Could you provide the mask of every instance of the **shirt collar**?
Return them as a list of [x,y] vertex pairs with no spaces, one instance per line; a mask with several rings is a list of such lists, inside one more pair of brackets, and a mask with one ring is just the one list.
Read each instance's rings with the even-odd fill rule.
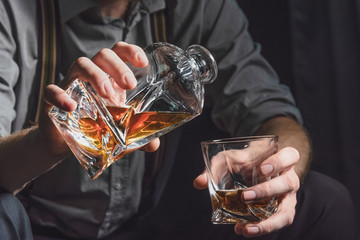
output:
[[71,19],[80,13],[92,7],[98,6],[97,1],[95,0],[60,0],[58,1],[59,5],[59,12],[60,18],[62,23],[64,23]]
[[165,2],[165,0],[142,0],[140,1],[143,9],[149,11],[147,12],[151,13],[164,9],[166,5]]
[[[58,1],[59,5],[59,12],[62,24],[63,23],[64,23],[71,19],[82,12],[92,7],[97,7],[98,5],[97,1],[95,0],[60,0]],[[165,8],[165,0],[140,0],[141,5],[144,10],[150,12],[148,13],[152,13]]]

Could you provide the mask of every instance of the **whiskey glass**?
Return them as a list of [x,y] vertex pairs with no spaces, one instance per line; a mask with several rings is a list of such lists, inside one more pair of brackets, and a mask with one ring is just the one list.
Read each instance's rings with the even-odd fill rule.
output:
[[277,136],[272,135],[266,136],[256,136],[232,138],[206,141],[201,142],[201,146],[205,163],[208,182],[208,187],[212,204],[212,216],[211,221],[215,224],[224,224],[241,223],[258,222],[266,219],[276,212],[278,205],[278,199],[274,197],[248,203],[245,202],[241,197],[242,192],[248,188],[255,185],[269,180],[278,175],[270,176],[265,176],[261,174],[261,164],[278,150],[277,140]]

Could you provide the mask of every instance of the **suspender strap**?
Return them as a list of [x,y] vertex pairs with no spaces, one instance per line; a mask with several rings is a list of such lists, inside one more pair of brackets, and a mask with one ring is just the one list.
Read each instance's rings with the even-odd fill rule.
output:
[[[166,10],[164,9],[156,12],[152,13],[151,23],[152,33],[153,42],[167,42],[168,38],[166,28]],[[154,164],[152,166],[152,175],[153,175],[157,174],[160,169],[163,165],[164,154],[165,144],[167,136],[165,135],[161,137],[161,143],[160,148],[156,151],[155,155],[155,159],[153,160]]]
[[166,29],[166,18],[165,13],[166,15],[165,9],[156,12],[152,14],[152,27],[153,41],[156,42],[167,42],[168,39]]
[[57,70],[57,47],[58,43],[57,38],[57,13],[54,0],[38,0],[38,32],[39,30],[38,39],[39,44],[38,47],[39,60],[38,64],[40,76],[35,87],[35,95],[33,109],[32,113],[31,120],[34,124],[38,123],[43,102],[43,96],[44,90],[47,85],[55,82],[55,78],[57,75],[58,68]]

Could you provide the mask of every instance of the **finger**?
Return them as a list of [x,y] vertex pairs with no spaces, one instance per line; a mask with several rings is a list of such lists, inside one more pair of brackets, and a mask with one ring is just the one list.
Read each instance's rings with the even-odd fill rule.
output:
[[148,152],[153,152],[157,150],[159,148],[160,144],[160,139],[158,138],[156,138],[141,148],[141,150]]
[[193,181],[193,185],[196,189],[200,190],[205,189],[208,187],[208,181],[206,171],[205,170]]
[[299,178],[295,172],[293,167],[287,171],[283,172],[280,176],[276,177],[247,189],[242,193],[242,197],[245,202],[251,202],[255,200],[259,200],[270,197],[277,196],[287,193],[291,192],[295,192],[299,189],[300,183]]
[[95,64],[105,72],[111,76],[119,86],[123,89],[133,89],[136,85],[137,81],[133,73],[129,68],[115,52],[109,49],[105,48],[98,52],[92,59]]
[[295,165],[299,160],[299,153],[295,148],[289,147],[287,147],[280,150],[280,151],[273,155],[263,162],[261,166],[261,170],[262,174],[266,176],[272,174],[276,174],[281,172],[290,167]]
[[243,235],[243,232],[245,228],[246,224],[247,223],[238,223],[234,226],[234,230],[237,235]]
[[64,90],[57,86],[53,84],[49,84],[45,89],[44,94],[44,101],[50,105],[54,105],[59,108],[65,111],[70,112],[75,110],[77,105],[76,101],[71,98]]
[[148,60],[145,53],[144,52],[139,46],[134,45],[123,42],[118,42],[113,46],[112,50],[125,62],[129,62],[132,65],[136,67],[144,67],[148,64]]
[[110,80],[107,74],[92,61],[85,57],[80,57],[75,61],[70,70],[62,85],[65,89],[72,82],[76,79],[79,79],[84,82],[90,82],[94,88],[101,97],[110,97],[115,93]]
[[241,234],[247,237],[253,237],[258,236],[265,235],[278,230],[284,227],[292,224],[294,219],[295,214],[296,198],[296,193],[291,193],[284,197],[279,205],[277,212],[269,218],[256,224],[248,224],[244,226],[241,225],[235,226],[235,231],[237,234]]

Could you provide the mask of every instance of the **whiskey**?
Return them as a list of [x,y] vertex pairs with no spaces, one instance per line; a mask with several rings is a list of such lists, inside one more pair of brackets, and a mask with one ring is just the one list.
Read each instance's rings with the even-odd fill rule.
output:
[[[148,136],[178,123],[191,116],[189,113],[167,112],[147,112],[135,113],[134,108],[127,108],[108,106],[107,108],[114,120],[117,126],[126,131],[126,145]],[[79,123],[79,127],[83,134],[92,140],[99,149],[102,144],[101,140],[103,135],[106,133],[112,134],[108,126],[104,122],[98,113],[96,120],[88,117],[80,118]],[[111,143],[116,142],[115,137],[112,137]]]
[[[276,211],[278,203],[277,199],[266,199],[250,203],[246,203],[242,200],[241,196],[243,189],[233,189],[229,190],[219,190],[215,192],[216,196],[212,196],[212,201],[213,209],[219,209],[238,218],[240,218],[248,222],[256,222],[261,220],[266,219],[272,215]],[[229,218],[228,221],[232,222],[233,220]]]
[[[125,133],[125,141],[126,145],[130,144],[167,128],[175,125],[181,122],[192,115],[188,113],[174,112],[154,112],[150,111],[146,112],[136,113],[132,107],[126,108],[123,107],[107,106],[107,109],[111,115],[117,127]],[[107,160],[109,156],[113,151],[115,146],[119,143],[111,130],[103,120],[98,112],[96,119],[93,119],[89,117],[80,118],[79,123],[79,129],[95,147],[81,146],[90,154],[95,155],[97,159],[104,159],[94,164],[104,169],[112,163],[135,149],[130,149],[121,153],[109,162]],[[85,168],[86,163],[82,164]]]
[[126,129],[126,146],[140,139],[144,138],[157,132],[167,128],[175,125],[181,122],[192,115],[190,113],[172,112],[159,112],[147,111],[139,113],[135,113],[133,107],[127,108],[108,106],[107,108],[112,116],[115,122],[119,128]]

